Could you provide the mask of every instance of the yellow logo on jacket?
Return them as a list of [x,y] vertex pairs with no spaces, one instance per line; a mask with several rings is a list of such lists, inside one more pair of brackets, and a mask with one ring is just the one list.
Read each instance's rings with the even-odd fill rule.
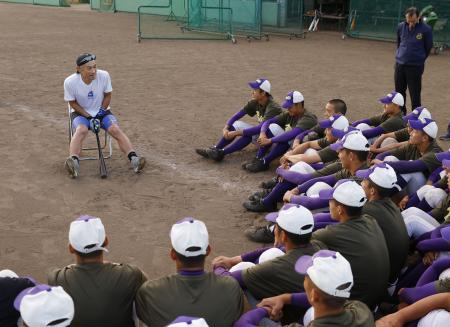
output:
[[418,33],[416,36],[417,41],[418,40],[421,40],[423,37],[422,33]]

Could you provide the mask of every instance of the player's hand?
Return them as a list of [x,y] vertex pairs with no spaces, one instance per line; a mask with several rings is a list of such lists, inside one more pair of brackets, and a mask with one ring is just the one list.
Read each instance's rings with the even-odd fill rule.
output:
[[90,128],[93,132],[98,133],[100,130],[100,120],[96,118],[91,118],[89,122],[90,126]]
[[266,137],[262,137],[261,139],[261,136],[258,140],[258,144],[261,146],[265,146],[270,144],[272,143],[271,139],[270,139]]
[[293,195],[292,191],[288,191],[284,194],[283,198],[283,202],[285,203],[289,203],[290,202],[292,197],[294,194]]
[[242,258],[239,256],[234,257],[218,256],[219,257],[214,258],[212,262],[213,267],[215,267],[220,266],[228,269],[242,261]]
[[402,211],[405,210],[407,204],[409,200],[409,196],[407,195],[405,195],[400,201],[398,204],[398,206]]
[[427,252],[423,257],[423,264],[427,266],[431,265],[437,258],[439,254],[439,252]]
[[230,131],[227,133],[227,137],[224,137],[229,140],[233,140],[235,137],[239,136],[239,132],[237,131]]
[[300,146],[300,140],[297,138],[295,138],[292,145],[292,149],[296,149],[294,148],[297,147],[299,144]]
[[107,110],[103,108],[100,108],[96,116],[95,117],[95,118],[100,119],[101,119],[107,114]]
[[382,161],[378,159],[374,159],[371,161],[371,165],[375,165],[381,163],[382,163]]
[[257,303],[257,307],[260,307],[269,308],[268,312],[269,312],[270,319],[274,320],[278,320],[281,318],[282,314],[282,310],[284,306],[285,302],[285,298],[287,295],[282,294],[284,295],[280,295],[268,298],[263,299],[258,305]]

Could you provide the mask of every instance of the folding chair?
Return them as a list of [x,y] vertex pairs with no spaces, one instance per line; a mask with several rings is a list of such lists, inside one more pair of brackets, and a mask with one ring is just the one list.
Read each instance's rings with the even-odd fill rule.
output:
[[[104,131],[104,138],[102,146],[101,144],[101,149],[104,150],[107,148],[109,149],[109,153],[105,154],[104,152],[104,159],[108,159],[112,157],[112,140],[111,136],[106,132],[108,131]],[[70,107],[70,104],[68,104],[69,129],[69,145],[72,139],[72,138],[75,131],[73,130],[71,113],[75,111]],[[94,156],[82,156],[78,159],[83,160],[99,160],[98,155]],[[82,153],[83,151],[87,152],[98,151],[98,147],[83,147],[82,149]]]

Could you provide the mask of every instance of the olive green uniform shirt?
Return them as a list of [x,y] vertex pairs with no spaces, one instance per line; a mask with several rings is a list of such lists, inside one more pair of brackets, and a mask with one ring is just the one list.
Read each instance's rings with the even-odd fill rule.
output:
[[[367,306],[363,303],[359,301],[347,301],[344,306],[344,311],[339,314],[321,317],[313,320],[306,327],[374,327],[375,325],[373,315]],[[295,323],[283,327],[304,327],[300,324]]]
[[48,284],[55,286],[62,286],[67,293],[72,297],[75,307],[75,315],[71,325],[73,327],[92,327],[97,326],[120,327],[134,327],[133,316],[133,304],[137,290],[145,282],[146,278],[143,272],[136,267],[128,264],[106,263],[95,263],[91,264],[76,264],[70,265],[64,268],[51,271],[48,275]]
[[406,127],[405,123],[403,120],[402,115],[403,117],[402,111],[397,114],[389,117],[388,115],[384,113],[380,115],[374,116],[370,118],[369,117],[370,123],[370,125],[377,127],[379,127],[378,126],[382,128],[384,133],[387,133],[397,131],[402,129]]
[[431,210],[431,214],[437,221],[441,223],[445,222],[450,223],[450,192],[438,205],[437,207]]
[[363,206],[363,213],[375,218],[385,237],[387,247],[390,261],[390,281],[393,282],[397,279],[406,261],[409,249],[409,238],[403,218],[399,209],[390,198],[382,198],[384,199],[369,201]]
[[163,327],[169,324],[179,316],[201,317],[205,319],[209,326],[220,327],[232,327],[235,321],[242,315],[244,308],[244,296],[239,284],[234,278],[226,276],[218,276],[210,272],[205,272],[204,274],[193,276],[186,276],[178,274],[169,275],[159,279],[146,282],[139,290],[136,297],[136,308],[138,316],[148,327]]
[[285,111],[276,117],[279,125],[284,128],[285,131],[289,131],[294,128],[299,128],[304,131],[309,129],[315,126],[318,123],[317,116],[305,109],[303,115],[299,116],[291,116],[288,111]]
[[435,154],[443,151],[441,147],[434,140],[429,146],[422,156],[416,145],[407,144],[389,152],[394,156],[400,160],[419,160],[423,162],[427,167],[427,172],[424,172],[427,176],[432,173],[435,169],[439,168],[442,164],[436,157]]
[[394,133],[394,136],[397,141],[401,143],[402,142],[408,141],[410,137],[410,135],[408,131],[408,128],[404,128],[400,130],[399,130]]
[[354,285],[351,290],[351,299],[359,300],[363,302],[373,309],[385,295],[388,284],[390,269],[389,256],[384,235],[375,219],[367,215],[353,218],[345,222],[327,226],[323,229],[318,230],[313,233],[313,239],[323,242],[330,250],[340,252],[349,262],[352,269],[354,280]]
[[282,110],[279,104],[275,102],[271,97],[268,102],[264,106],[259,104],[256,100],[251,100],[245,105],[243,109],[247,115],[253,117],[256,115],[258,120],[260,123],[272,118],[282,113]]

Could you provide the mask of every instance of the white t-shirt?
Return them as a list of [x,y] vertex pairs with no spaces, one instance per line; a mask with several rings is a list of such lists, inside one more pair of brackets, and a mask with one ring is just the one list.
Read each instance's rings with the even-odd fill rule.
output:
[[94,80],[88,85],[83,81],[80,74],[75,73],[66,78],[64,82],[64,100],[68,102],[76,100],[79,105],[84,109],[93,117],[95,117],[101,107],[104,97],[104,93],[108,93],[112,92],[112,88],[110,76],[108,72],[103,70],[97,70],[97,75],[95,80]]

